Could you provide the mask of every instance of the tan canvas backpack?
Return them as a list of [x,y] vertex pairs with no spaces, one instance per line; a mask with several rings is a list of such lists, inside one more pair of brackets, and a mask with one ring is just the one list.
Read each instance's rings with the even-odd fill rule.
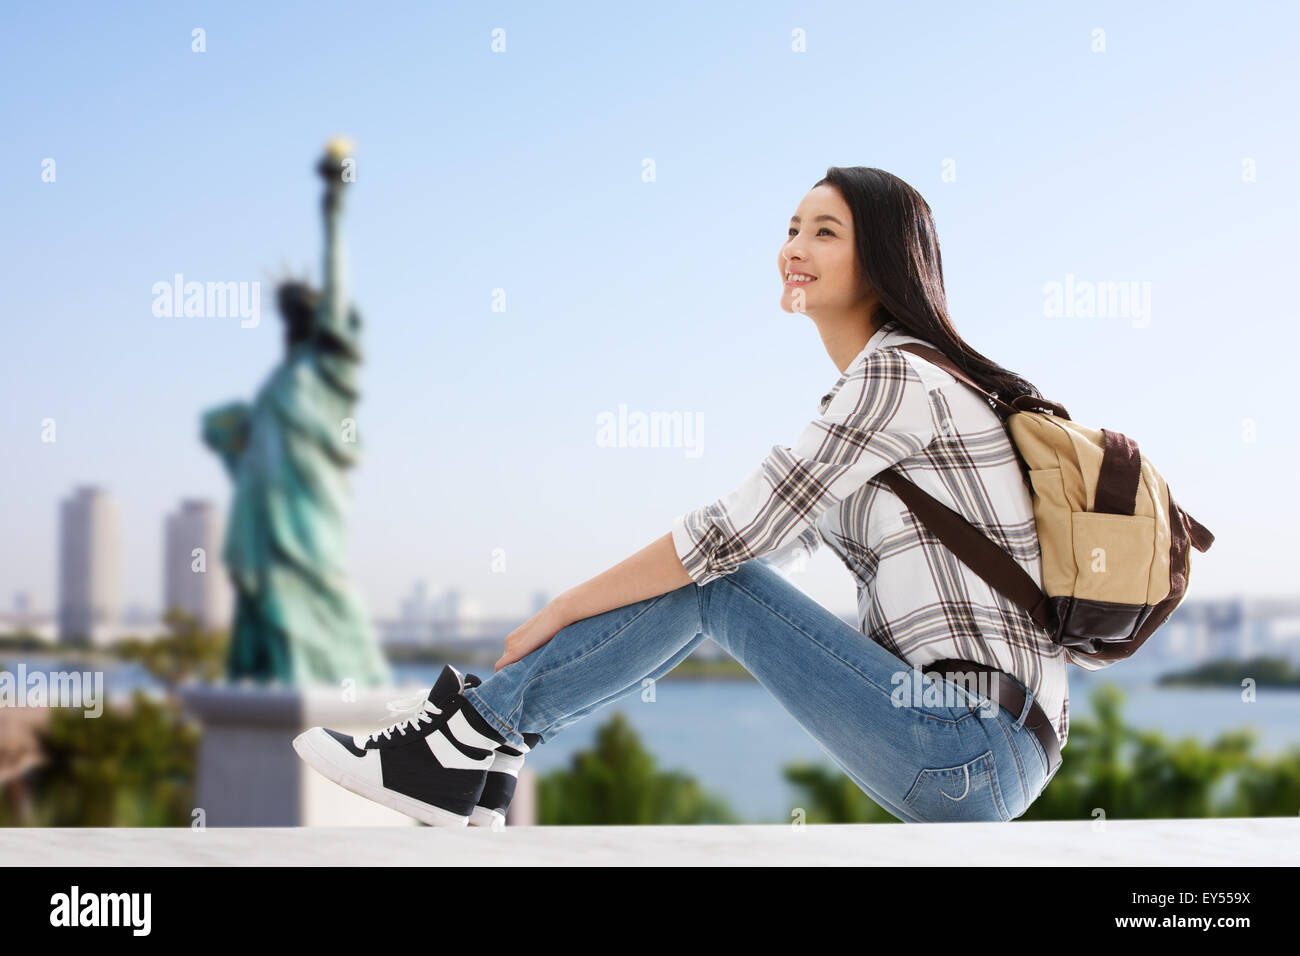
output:
[[1008,553],[951,509],[890,468],[877,476],[900,497],[921,522],[979,576],[1031,615],[1056,643],[1094,660],[1089,670],[1130,657],[1174,610],[1186,593],[1190,569],[1190,546],[1205,553],[1215,537],[1176,503],[1164,479],[1131,439],[1113,430],[1090,428],[1072,421],[1062,405],[1032,396],[1019,396],[1009,404],[986,392],[934,347],[912,343],[896,346],[931,361],[982,394],[1004,421],[1030,491],[1041,550],[1042,588]]

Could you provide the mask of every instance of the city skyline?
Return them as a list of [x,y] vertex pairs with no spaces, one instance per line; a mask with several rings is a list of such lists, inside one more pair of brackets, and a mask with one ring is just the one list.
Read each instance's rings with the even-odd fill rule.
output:
[[[55,600],[46,608],[32,603],[30,589],[20,588],[12,591],[12,608],[0,615],[9,621],[46,620],[56,627],[64,641],[94,625],[128,626],[148,623],[161,628],[166,613],[175,607],[194,616],[205,629],[228,629],[233,619],[234,595],[222,557],[227,513],[205,498],[183,498],[162,517],[163,560],[157,584],[161,599],[154,604],[124,598],[122,586],[122,529],[119,503],[104,485],[80,484],[60,504],[59,584]],[[494,614],[483,602],[453,586],[444,586],[438,595],[429,595],[427,578],[416,578],[395,609],[372,609],[371,617],[378,621],[422,624],[432,621],[483,622],[494,624],[515,618],[509,614]],[[534,590],[529,594],[529,616],[542,608],[548,600],[547,592]]]
[[[120,515],[115,500],[102,485],[79,485],[60,503],[60,597],[51,612],[32,606],[28,591],[13,592],[13,613],[0,613],[0,627],[41,631],[41,621],[63,641],[83,635],[100,645],[127,634],[146,636],[165,632],[162,612],[175,606],[192,614],[208,629],[228,628],[233,614],[233,597],[220,556],[224,514],[206,499],[184,498],[163,520],[164,560],[159,577],[163,605],[154,611],[122,602],[119,567],[114,560],[121,547]],[[1280,655],[1300,662],[1300,596],[1282,595],[1186,600],[1142,657],[1146,663],[1195,662],[1222,656]],[[542,608],[550,597],[545,591],[533,590],[527,614],[497,613],[456,586],[444,586],[432,594],[426,578],[414,579],[393,613],[367,608],[384,647],[472,647],[480,651],[492,648],[529,615]],[[837,611],[837,616],[857,626],[856,611]],[[213,555],[215,575],[200,566],[208,555]],[[710,644],[705,656],[717,656],[721,649]]]

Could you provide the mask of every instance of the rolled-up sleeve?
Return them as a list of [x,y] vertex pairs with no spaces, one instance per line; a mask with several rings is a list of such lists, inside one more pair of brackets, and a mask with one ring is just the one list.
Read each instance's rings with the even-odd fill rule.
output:
[[819,529],[815,525],[809,527],[776,550],[762,555],[757,559],[782,572],[789,572],[800,566],[821,547],[822,541]]
[[792,447],[776,445],[739,487],[715,501],[672,519],[672,537],[676,553],[692,581],[701,585],[735,570],[747,561],[791,547],[796,538],[810,544],[817,531],[811,526],[823,512],[854,493],[877,473],[925,449],[935,437],[926,388],[902,351],[878,347],[867,354],[863,362],[853,367],[820,416],[809,424]]

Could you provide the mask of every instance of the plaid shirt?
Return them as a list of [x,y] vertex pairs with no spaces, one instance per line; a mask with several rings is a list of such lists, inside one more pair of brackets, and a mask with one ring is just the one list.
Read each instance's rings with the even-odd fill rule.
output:
[[879,328],[819,405],[820,416],[807,426],[793,447],[776,445],[737,489],[713,502],[673,519],[671,538],[689,577],[701,586],[757,558],[784,572],[825,543],[840,557],[857,584],[859,629],[868,637],[915,667],[948,657],[992,665],[1024,682],[1054,724],[1063,748],[1068,735],[1068,660],[1092,670],[1095,663],[1053,643],[1026,612],[994,590],[927,531],[893,492],[872,476],[891,466],[1002,546],[1041,586],[1040,552],[1031,500],[1004,424],[985,399],[933,363],[890,346],[923,341],[889,322]]

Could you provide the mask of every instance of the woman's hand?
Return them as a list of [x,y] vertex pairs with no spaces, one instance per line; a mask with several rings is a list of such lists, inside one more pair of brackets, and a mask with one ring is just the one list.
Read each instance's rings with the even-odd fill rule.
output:
[[550,641],[557,633],[571,622],[556,601],[552,600],[523,624],[506,636],[504,654],[494,663],[494,672],[500,670],[509,664],[526,656],[534,650]]
[[596,615],[654,597],[693,583],[677,555],[670,531],[623,561],[599,575],[560,594],[535,615],[506,637],[504,655],[494,664],[494,673],[550,641],[560,630],[572,623],[585,620]]

